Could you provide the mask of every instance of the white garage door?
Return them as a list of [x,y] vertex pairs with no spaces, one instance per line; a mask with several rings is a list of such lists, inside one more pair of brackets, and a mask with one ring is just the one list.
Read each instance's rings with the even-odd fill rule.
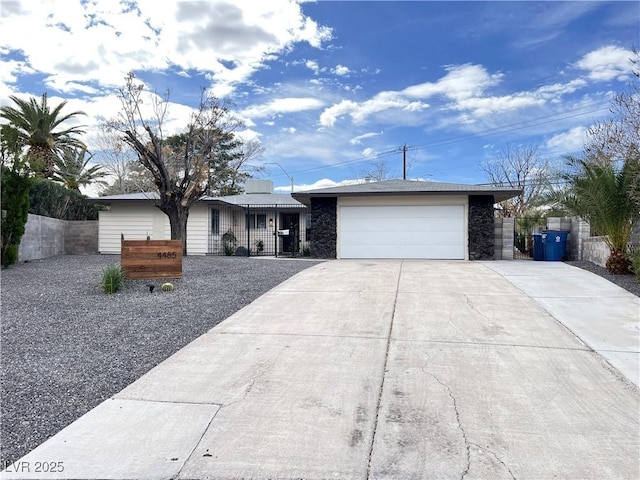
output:
[[465,259],[465,237],[464,206],[460,205],[445,206],[374,206],[341,207],[340,212],[338,238],[340,258],[415,258],[438,259]]

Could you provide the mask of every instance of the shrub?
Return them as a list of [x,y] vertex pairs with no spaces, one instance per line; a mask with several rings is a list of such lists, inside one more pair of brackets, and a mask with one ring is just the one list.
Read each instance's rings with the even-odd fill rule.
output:
[[223,246],[224,254],[230,256],[235,254],[235,247],[237,243],[237,238],[231,229],[230,229],[222,235]]
[[103,269],[102,287],[104,292],[107,294],[112,294],[116,292],[124,287],[124,282],[125,276],[123,271],[120,265],[109,265]]
[[3,167],[1,174],[1,202],[3,211],[0,217],[1,245],[1,250],[0,254],[2,266],[7,267],[15,263],[18,257],[18,250],[21,239],[25,231],[25,226],[28,218],[29,206],[29,194],[31,183],[31,179],[15,171]]
[[97,220],[100,207],[96,205],[88,203],[85,196],[78,192],[71,190],[48,179],[37,179],[31,187],[30,196],[30,208],[29,213],[53,218],[68,220]]

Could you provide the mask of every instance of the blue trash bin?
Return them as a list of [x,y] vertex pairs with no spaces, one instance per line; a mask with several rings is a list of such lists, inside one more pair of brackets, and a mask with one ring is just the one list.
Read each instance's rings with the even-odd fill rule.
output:
[[541,261],[545,260],[545,240],[546,234],[537,233],[533,233],[533,260],[537,261]]
[[560,261],[566,256],[566,245],[568,232],[558,231],[547,231],[546,234],[547,234],[545,246],[545,261]]

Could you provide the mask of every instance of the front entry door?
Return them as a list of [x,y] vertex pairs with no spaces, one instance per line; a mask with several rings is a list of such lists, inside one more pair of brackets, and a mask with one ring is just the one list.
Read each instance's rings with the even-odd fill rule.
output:
[[289,253],[294,254],[298,252],[299,248],[299,240],[300,236],[299,229],[299,213],[282,213],[280,219],[281,220],[279,228],[284,230],[289,229],[289,235],[283,236],[282,249],[282,253]]

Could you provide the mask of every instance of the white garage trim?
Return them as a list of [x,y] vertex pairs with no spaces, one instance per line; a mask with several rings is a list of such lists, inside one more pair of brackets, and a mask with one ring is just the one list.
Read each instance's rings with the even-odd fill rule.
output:
[[407,205],[407,198],[376,198],[374,202],[352,201],[340,202],[338,210],[338,258],[397,258],[464,259],[468,258],[467,247],[467,210],[466,199],[454,198],[441,198],[426,206],[424,198],[416,205]]

